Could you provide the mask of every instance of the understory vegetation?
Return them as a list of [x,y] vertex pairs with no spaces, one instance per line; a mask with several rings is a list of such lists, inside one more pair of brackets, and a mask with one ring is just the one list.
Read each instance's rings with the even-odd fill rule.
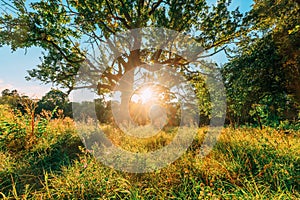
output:
[[[230,128],[224,128],[214,149],[204,159],[198,156],[203,138],[207,131],[207,127],[199,128],[197,136],[186,153],[173,163],[162,169],[150,173],[136,174],[118,171],[104,165],[86,150],[76,130],[76,126],[73,120],[60,114],[57,118],[51,120],[51,115],[56,113],[46,112],[32,119],[28,113],[23,114],[5,105],[0,105],[0,198],[7,199],[141,199],[167,199],[171,198],[184,199],[300,199],[300,156],[299,131],[283,131],[265,127],[262,131],[258,128],[242,127],[236,129]],[[127,142],[131,142],[130,150],[148,149],[159,148],[169,143],[173,138],[176,130],[168,130],[162,131],[155,137],[142,142],[135,140],[124,140],[117,130],[108,125],[102,127],[109,135],[114,143],[122,146]]]

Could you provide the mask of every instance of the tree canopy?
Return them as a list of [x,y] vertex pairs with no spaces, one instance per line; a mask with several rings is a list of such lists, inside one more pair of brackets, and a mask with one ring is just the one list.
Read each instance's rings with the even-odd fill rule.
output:
[[53,112],[59,109],[62,110],[64,115],[69,117],[72,116],[71,104],[70,104],[68,96],[63,92],[59,90],[55,89],[52,89],[44,95],[38,102],[37,104],[38,106],[36,112],[41,114],[42,110],[45,110]]
[[[63,1],[56,0],[31,2],[19,0],[3,2],[3,13],[0,19],[0,45],[10,45],[13,50],[35,46],[45,49],[41,64],[29,72],[28,79],[36,78],[45,82],[51,82],[67,88],[70,90],[74,89],[74,78],[82,62],[88,59],[89,49],[96,47],[101,42],[111,43],[110,36],[132,29],[151,26],[162,27],[187,34],[192,34],[200,44],[207,50],[219,51],[223,45],[232,41],[238,34],[242,16],[238,10],[229,11],[227,7],[230,1],[220,0],[217,5],[210,8],[204,0],[188,1],[176,1],[172,0],[162,1],[141,0],[137,1],[130,0],[114,1],[79,1],[75,0]],[[123,73],[142,63],[144,50],[138,49],[120,57],[114,64],[119,67],[111,66],[104,74],[103,78],[107,84],[98,84],[104,89],[110,89]],[[182,59],[173,55],[167,58],[161,50],[153,50],[150,57],[151,61],[167,64],[178,65]],[[95,70],[100,71],[99,66],[93,66]]]

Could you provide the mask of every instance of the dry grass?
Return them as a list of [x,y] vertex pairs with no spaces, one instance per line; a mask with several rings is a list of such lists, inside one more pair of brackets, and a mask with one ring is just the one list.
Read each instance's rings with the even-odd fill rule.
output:
[[[1,106],[0,117],[0,198],[9,199],[160,199],[300,199],[300,170],[300,155],[299,132],[292,131],[288,134],[269,128],[259,130],[254,128],[224,129],[212,152],[204,158],[198,156],[200,146],[207,131],[207,127],[198,130],[196,138],[186,153],[173,163],[162,169],[149,173],[139,174],[127,173],[115,170],[104,165],[92,156],[85,148],[77,134],[76,127],[84,130],[88,137],[95,131],[89,124],[80,124],[76,126],[70,118],[51,119],[45,115],[35,119],[35,126],[34,133],[36,137],[35,141],[28,144],[25,139],[31,133],[29,117],[14,112],[6,106]],[[109,125],[102,125],[101,127],[114,144],[131,151],[148,152],[158,149],[170,143],[176,134],[176,129],[161,131],[156,135],[147,139],[137,139],[131,136],[127,136],[121,131]]]

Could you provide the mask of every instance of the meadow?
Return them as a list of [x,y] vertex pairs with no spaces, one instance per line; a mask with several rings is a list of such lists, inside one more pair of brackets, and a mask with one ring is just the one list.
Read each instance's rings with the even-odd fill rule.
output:
[[[273,128],[265,127],[261,130],[256,128],[242,127],[234,129],[229,127],[224,128],[218,141],[208,156],[202,158],[197,155],[208,127],[199,128],[196,138],[183,156],[165,168],[149,173],[128,173],[115,170],[102,164],[86,150],[76,130],[76,126],[73,120],[58,113],[58,118],[52,119],[54,113],[46,112],[34,118],[29,114],[23,114],[5,105],[0,105],[0,199],[7,199],[300,199],[300,131],[287,131],[277,130]],[[124,138],[120,132],[109,125],[103,125],[102,127],[114,143],[130,150],[149,151],[159,148],[167,144],[173,139],[174,130],[162,131],[151,139],[140,141]]]

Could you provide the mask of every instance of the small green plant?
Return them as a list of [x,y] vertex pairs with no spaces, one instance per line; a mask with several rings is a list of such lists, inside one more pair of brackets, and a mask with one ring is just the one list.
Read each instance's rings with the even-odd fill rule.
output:
[[4,105],[0,105],[1,110],[0,125],[0,149],[3,149],[9,151],[18,151],[26,147],[26,138],[27,134],[26,129],[26,125],[23,123],[25,119],[24,118],[20,112],[16,112],[12,111],[9,107]]

